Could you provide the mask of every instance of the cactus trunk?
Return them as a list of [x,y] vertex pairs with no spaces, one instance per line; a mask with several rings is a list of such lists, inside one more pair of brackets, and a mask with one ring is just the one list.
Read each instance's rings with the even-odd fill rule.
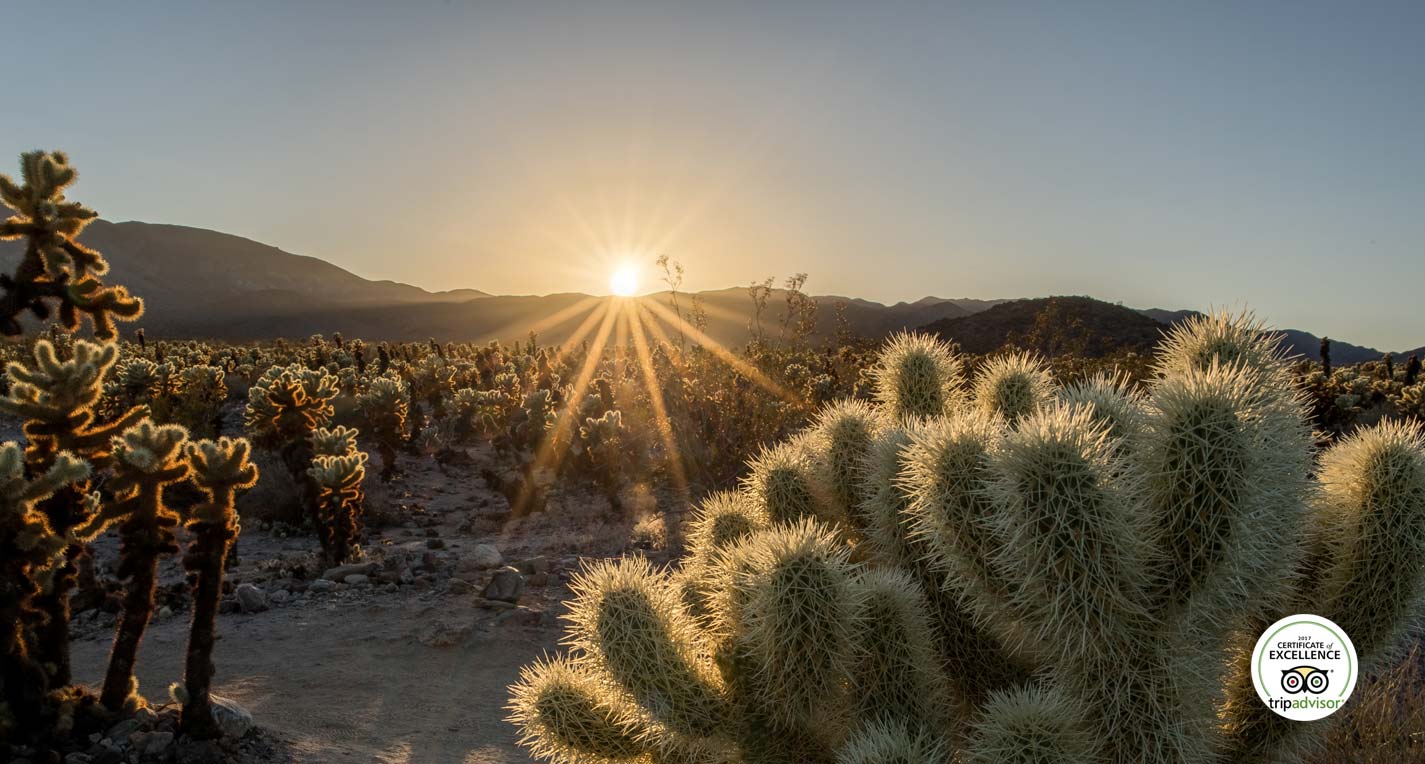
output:
[[[237,534],[234,525],[205,522],[192,525],[194,537],[184,561],[185,567],[195,575],[193,616],[187,648],[184,679],[186,694],[181,716],[181,730],[188,735],[200,739],[217,737],[222,734],[211,715],[210,686],[215,669],[211,656],[215,639],[216,622],[228,547]],[[227,502],[231,504],[233,491],[228,490]]]

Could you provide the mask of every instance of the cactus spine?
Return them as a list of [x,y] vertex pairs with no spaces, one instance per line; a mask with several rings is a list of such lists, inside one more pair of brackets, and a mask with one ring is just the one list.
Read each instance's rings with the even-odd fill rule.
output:
[[[705,500],[682,571],[666,575],[632,562],[604,564],[578,592],[576,652],[592,659],[537,666],[515,690],[518,722],[536,753],[563,762],[666,760],[691,753],[756,762],[945,761],[951,756],[973,764],[1294,762],[1330,724],[1301,725],[1283,721],[1257,700],[1245,670],[1242,642],[1279,616],[1311,608],[1344,625],[1358,645],[1365,668],[1381,666],[1399,649],[1406,627],[1425,613],[1425,435],[1419,425],[1388,424],[1357,433],[1315,461],[1304,409],[1274,335],[1249,315],[1219,314],[1185,321],[1163,341],[1155,378],[1140,391],[1118,377],[1096,377],[1061,391],[1028,356],[1007,356],[981,369],[973,402],[960,401],[959,362],[928,338],[895,337],[876,366],[883,426],[858,445],[857,509],[865,530],[837,526],[838,470],[828,468],[826,429],[766,449],[752,462],[741,492]],[[564,677],[565,703],[542,706],[532,701],[547,676]],[[823,422],[845,420],[843,408],[829,410]]]

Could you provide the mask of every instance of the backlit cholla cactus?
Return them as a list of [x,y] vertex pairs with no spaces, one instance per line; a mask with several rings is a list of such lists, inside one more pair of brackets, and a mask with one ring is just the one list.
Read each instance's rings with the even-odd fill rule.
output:
[[342,455],[322,455],[314,458],[308,474],[317,488],[316,503],[316,520],[319,539],[328,562],[335,566],[360,556],[361,513],[364,496],[361,484],[364,478],[367,454],[360,451],[351,451]]
[[36,605],[45,572],[61,561],[67,543],[65,537],[56,533],[36,504],[59,490],[88,478],[89,465],[65,451],[54,455],[52,466],[32,481],[25,477],[26,465],[23,451],[15,442],[0,444],[0,579],[6,583],[0,589],[0,684],[0,740],[10,739],[14,733],[31,734],[39,728],[44,697],[50,683],[41,658],[32,652],[26,626],[43,618],[45,614]]
[[1002,416],[1011,423],[1036,412],[1049,400],[1055,389],[1054,383],[1048,370],[1040,359],[1027,353],[1012,353],[991,358],[977,373],[973,393],[974,403],[982,410]]
[[627,452],[622,414],[619,410],[609,410],[597,418],[586,418],[578,431],[580,453],[583,457],[589,470],[615,509],[620,507],[619,492],[624,484],[626,467],[630,456]]
[[186,454],[192,469],[192,481],[204,495],[204,500],[189,510],[185,525],[191,540],[182,564],[192,574],[193,596],[193,615],[186,657],[182,701],[181,729],[184,733],[197,738],[219,737],[222,732],[213,719],[210,698],[211,679],[215,669],[211,658],[215,637],[215,622],[222,593],[223,575],[228,552],[240,531],[235,504],[237,492],[252,487],[258,479],[258,469],[249,461],[250,445],[246,440],[222,438],[216,441],[204,440],[186,444]]
[[114,499],[103,504],[96,516],[80,533],[92,533],[105,525],[118,524],[120,537],[120,562],[116,573],[125,583],[125,595],[100,701],[113,712],[142,703],[133,674],[141,639],[152,616],[159,556],[178,552],[174,531],[180,517],[165,503],[165,488],[185,479],[190,470],[184,449],[188,436],[186,429],[175,425],[157,425],[145,419],[115,438],[113,449],[115,476],[106,486],[114,492]]
[[123,286],[105,286],[100,279],[109,266],[100,253],[79,243],[76,238],[99,213],[65,197],[65,190],[77,180],[77,174],[64,153],[38,151],[21,154],[21,183],[0,174],[0,201],[14,213],[0,225],[0,240],[27,239],[26,249],[14,274],[0,276],[0,333],[11,336],[22,333],[18,317],[27,312],[42,320],[49,318],[53,306],[58,306],[60,324],[67,332],[79,329],[81,314],[89,316],[96,339],[109,340],[117,335],[114,321],[133,321],[143,313],[143,300],[130,296]]
[[187,425],[195,433],[216,435],[221,424],[221,408],[227,400],[226,374],[222,368],[207,364],[185,366],[177,376],[176,402],[172,412],[176,420]]
[[398,378],[383,376],[373,380],[363,394],[357,397],[357,403],[366,422],[366,432],[377,441],[382,464],[382,479],[388,479],[392,476],[395,464],[397,446],[405,438],[410,401],[410,396],[406,385]]
[[[577,581],[570,655],[534,664],[514,688],[513,717],[535,755],[568,763],[653,761],[848,762],[958,760],[978,764],[1296,762],[1331,725],[1286,722],[1256,700],[1244,657],[1264,626],[1292,612],[1320,612],[1351,632],[1366,671],[1384,665],[1425,610],[1425,442],[1419,425],[1390,424],[1364,431],[1314,459],[1310,428],[1275,337],[1249,316],[1216,315],[1182,323],[1163,342],[1154,378],[1138,390],[1117,377],[1096,377],[1062,391],[1029,359],[1010,357],[983,370],[975,401],[963,401],[956,359],[929,351],[931,340],[897,337],[879,363],[884,424],[872,432],[859,473],[861,534],[825,520],[836,472],[813,468],[814,436],[800,436],[759,455],[741,494],[717,494],[704,504],[683,569],[664,573],[637,559],[595,564]],[[906,364],[909,347],[923,355]]]
[[316,430],[328,424],[334,412],[332,402],[338,393],[337,378],[323,370],[311,370],[297,364],[284,367],[271,367],[249,388],[249,400],[245,412],[245,428],[255,443],[277,450],[287,471],[302,488],[302,506],[309,511],[314,507],[316,490],[308,476],[313,456],[311,437]]
[[889,419],[899,421],[942,415],[954,409],[963,397],[963,364],[948,344],[935,338],[921,334],[903,333],[891,336],[871,371],[874,382],[874,394]]
[[[118,413],[112,421],[97,423],[95,412],[106,377],[118,358],[118,346],[80,341],[68,343],[67,358],[62,359],[51,342],[41,339],[35,343],[33,359],[28,365],[13,363],[8,366],[9,390],[0,400],[0,410],[21,418],[28,443],[24,454],[31,475],[48,472],[61,452],[71,453],[100,470],[108,468],[114,437],[149,414],[142,405]],[[71,532],[91,521],[94,505],[90,499],[87,479],[59,489],[38,505],[54,532],[67,541],[64,558],[49,571],[45,587],[34,604],[46,616],[34,625],[36,654],[49,673],[55,687],[71,683],[69,640],[70,596],[77,583],[78,566],[87,555],[87,546]]]
[[358,449],[357,440],[358,433],[353,427],[319,428],[309,438],[314,457],[307,473],[316,490],[310,510],[310,517],[327,560],[333,564],[339,564],[360,555],[359,544],[364,493],[361,487],[368,455]]
[[327,424],[333,413],[331,402],[339,392],[337,379],[322,369],[314,370],[295,364],[284,367],[271,367],[249,388],[249,399],[245,414],[245,427],[253,437],[267,443],[278,445],[293,442],[304,442],[314,430]]

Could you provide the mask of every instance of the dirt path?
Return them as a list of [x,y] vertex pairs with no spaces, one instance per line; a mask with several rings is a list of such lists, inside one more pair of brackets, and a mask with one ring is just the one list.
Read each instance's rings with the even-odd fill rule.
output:
[[[528,761],[505,719],[509,685],[529,661],[558,646],[568,582],[583,556],[606,557],[665,543],[662,501],[643,490],[643,517],[608,517],[607,505],[582,494],[553,490],[548,511],[511,523],[507,505],[484,485],[473,465],[450,470],[427,459],[407,459],[401,481],[372,490],[396,524],[371,532],[365,546],[372,573],[370,582],[312,584],[321,573],[314,537],[276,535],[246,517],[239,547],[241,563],[227,574],[233,584],[253,583],[272,599],[271,609],[253,613],[227,612],[219,617],[214,691],[250,709],[258,725],[302,764],[377,762],[384,764],[500,763]],[[137,671],[141,692],[155,704],[168,700],[168,686],[181,678],[190,612],[181,593],[172,613],[154,618],[143,644]],[[495,570],[470,566],[483,544],[497,547],[506,566],[539,558],[549,573],[529,576],[517,609],[490,609],[479,594]],[[101,680],[112,634],[113,615],[92,610],[76,615],[74,653],[76,679],[96,686]],[[177,557],[165,559],[160,568],[160,587],[185,590]],[[112,570],[118,547],[112,534],[93,545],[102,570]]]
[[[259,723],[290,744],[299,762],[380,762],[387,764],[434,762],[519,762],[527,759],[515,745],[515,731],[503,720],[507,686],[518,676],[519,667],[556,643],[557,624],[525,627],[452,597],[436,604],[405,601],[400,593],[371,598],[222,618],[215,692],[233,698],[251,710]],[[182,616],[154,624],[144,644],[138,674],[144,694],[157,700],[180,674],[187,623]],[[96,683],[101,679],[109,643],[93,637],[74,645],[77,678]],[[421,639],[443,624],[455,635],[470,632],[450,646],[430,646]]]

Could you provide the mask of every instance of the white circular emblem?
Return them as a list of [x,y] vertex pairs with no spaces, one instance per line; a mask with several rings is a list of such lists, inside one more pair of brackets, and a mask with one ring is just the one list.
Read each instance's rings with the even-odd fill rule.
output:
[[1358,657],[1349,636],[1334,622],[1316,615],[1300,614],[1281,619],[1265,630],[1259,639],[1252,655],[1252,678],[1257,694],[1269,708],[1282,717],[1299,721],[1309,721],[1326,717],[1338,710],[1352,694],[1359,671]]

